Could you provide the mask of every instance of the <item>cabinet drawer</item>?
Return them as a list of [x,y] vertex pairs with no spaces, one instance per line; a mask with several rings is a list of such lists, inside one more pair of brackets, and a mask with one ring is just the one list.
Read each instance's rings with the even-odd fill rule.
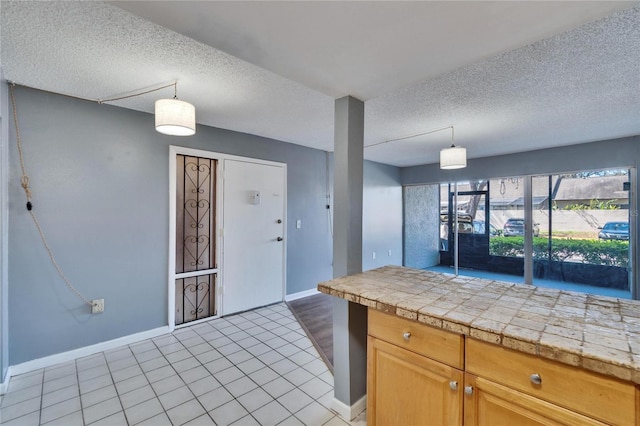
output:
[[[636,400],[636,390],[632,383],[621,381],[577,368],[473,339],[466,339],[466,370],[473,374],[586,415],[607,423],[625,425],[636,424],[635,412]],[[540,383],[536,384],[537,379],[534,375],[538,375]]]
[[379,339],[414,352],[459,369],[463,369],[464,361],[464,336],[422,324],[411,320],[381,312],[370,308],[368,312],[368,334]]

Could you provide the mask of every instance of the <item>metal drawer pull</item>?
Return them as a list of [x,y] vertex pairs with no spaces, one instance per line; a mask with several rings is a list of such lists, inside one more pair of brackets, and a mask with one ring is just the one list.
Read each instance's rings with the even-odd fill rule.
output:
[[455,391],[458,390],[458,382],[456,381],[450,381],[449,384],[450,388]]
[[473,393],[473,387],[469,385],[464,387],[464,393],[468,395],[472,395]]
[[408,331],[406,332],[404,332],[403,337],[404,340],[409,341],[410,337],[411,337],[411,333]]
[[532,374],[531,373],[530,380],[534,385],[541,385],[542,381],[542,379],[540,375],[536,373]]

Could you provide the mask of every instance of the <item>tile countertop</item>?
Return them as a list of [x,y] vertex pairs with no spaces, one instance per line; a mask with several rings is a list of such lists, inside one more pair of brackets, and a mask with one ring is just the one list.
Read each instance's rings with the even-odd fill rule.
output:
[[377,269],[317,284],[319,291],[343,299],[433,326],[520,351],[640,384],[640,302],[574,292],[453,275],[396,266],[387,266]]

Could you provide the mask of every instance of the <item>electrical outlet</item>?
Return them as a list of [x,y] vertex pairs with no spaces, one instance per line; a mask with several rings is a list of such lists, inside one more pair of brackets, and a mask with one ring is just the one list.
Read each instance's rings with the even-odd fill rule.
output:
[[388,256],[391,256],[392,254],[391,250],[388,250]]
[[376,254],[377,253],[373,252],[372,257],[373,260],[377,259],[376,258]]
[[95,314],[104,312],[104,299],[96,299],[91,301],[92,307],[92,314]]

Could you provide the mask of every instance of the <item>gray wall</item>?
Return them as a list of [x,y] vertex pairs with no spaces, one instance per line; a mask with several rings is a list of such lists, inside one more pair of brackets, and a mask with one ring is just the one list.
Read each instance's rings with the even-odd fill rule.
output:
[[404,195],[404,266],[421,269],[439,264],[439,184],[431,185],[405,186],[403,191]]
[[[402,265],[403,253],[403,206],[400,168],[365,160],[363,170],[363,271],[387,265]],[[329,199],[333,201],[333,153],[327,153],[329,164]],[[372,254],[375,250],[377,258],[374,260]],[[388,255],[390,249],[392,254]]]
[[[24,205],[24,195],[19,183],[20,173],[15,145],[15,130],[11,124],[9,200],[9,361],[11,365],[166,325],[167,319],[168,199],[168,145],[175,145],[288,163],[288,209],[287,294],[308,290],[332,276],[331,240],[326,203],[326,152],[241,133],[198,125],[196,136],[186,138],[170,137],[154,132],[154,116],[111,106],[79,101],[18,87],[16,95],[27,170],[31,177],[34,208],[47,235],[48,242],[68,277],[87,299],[105,298],[105,313],[98,315],[88,315],[88,308],[67,289],[55,273]],[[391,172],[383,167],[382,179],[387,182]],[[385,202],[383,196],[378,202],[385,204],[400,202],[394,198]],[[400,188],[399,171],[395,169],[396,186]],[[302,229],[294,228],[297,219],[302,220]],[[373,166],[369,173],[378,173],[379,169]],[[373,232],[377,238],[386,233]]]
[[[370,162],[364,162],[363,222],[363,271],[386,265],[402,265],[402,223],[403,219],[402,188],[399,184],[400,180],[400,172],[399,168],[378,163]],[[377,259],[372,259],[375,251]]]

